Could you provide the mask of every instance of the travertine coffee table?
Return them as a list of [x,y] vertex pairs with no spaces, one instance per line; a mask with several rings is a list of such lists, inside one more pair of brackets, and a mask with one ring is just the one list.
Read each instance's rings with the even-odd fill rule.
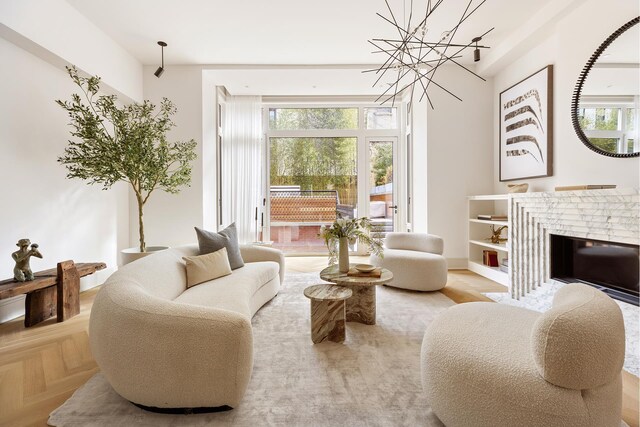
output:
[[311,300],[311,335],[313,343],[319,343],[326,340],[337,342],[343,342],[345,339],[345,300],[352,296],[352,291],[344,287],[340,286],[323,284],[306,287],[303,294]]
[[[383,268],[381,277],[365,277],[349,276],[345,273],[340,273],[338,265],[332,265],[322,270],[320,274],[321,279],[327,281],[351,290],[353,295],[346,302],[346,320],[371,325],[376,324],[376,285],[383,285],[389,283],[393,278],[392,272]],[[350,268],[356,265],[351,263]]]

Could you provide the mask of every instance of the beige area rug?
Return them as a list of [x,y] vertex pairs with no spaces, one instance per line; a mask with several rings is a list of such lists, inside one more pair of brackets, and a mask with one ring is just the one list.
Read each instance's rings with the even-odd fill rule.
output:
[[169,415],[150,413],[136,407],[115,393],[101,374],[95,375],[64,404],[50,415],[49,424],[53,426],[196,426],[213,425],[236,426],[277,425],[298,426],[443,426],[430,409],[422,391],[420,377],[420,349],[425,329],[436,315],[455,303],[439,292],[420,293],[379,286],[377,292],[377,324],[372,326],[349,322],[347,326],[347,340],[342,344],[328,342],[313,345],[310,336],[310,302],[303,294],[305,286],[320,283],[317,274],[289,274],[278,296],[260,310],[253,319],[254,333],[254,369],[248,389],[240,406],[234,410],[220,413],[189,415]]

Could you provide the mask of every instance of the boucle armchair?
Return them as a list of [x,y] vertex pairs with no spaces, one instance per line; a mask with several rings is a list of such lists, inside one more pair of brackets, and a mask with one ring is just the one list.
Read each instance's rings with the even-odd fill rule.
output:
[[583,284],[568,284],[555,294],[552,308],[543,314],[518,307],[488,302],[466,303],[449,308],[431,323],[424,337],[421,354],[423,387],[433,411],[447,427],[467,426],[482,427],[532,426],[559,427],[620,427],[622,390],[621,375],[625,352],[625,333],[621,310],[613,300],[597,289]]
[[371,254],[370,260],[371,264],[383,267],[391,271],[394,275],[393,280],[387,285],[399,288],[421,291],[435,291],[443,288],[447,282],[447,260],[442,256],[444,245],[442,238],[438,236],[422,233],[394,232],[387,233],[384,245],[384,254],[383,259]]

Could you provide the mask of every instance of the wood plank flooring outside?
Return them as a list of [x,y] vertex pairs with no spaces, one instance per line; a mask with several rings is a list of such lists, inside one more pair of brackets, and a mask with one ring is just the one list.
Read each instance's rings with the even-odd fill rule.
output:
[[[81,293],[81,314],[63,323],[56,323],[54,318],[28,329],[24,329],[22,317],[0,325],[0,426],[46,426],[48,414],[69,398],[74,391],[99,370],[91,355],[88,342],[88,323],[90,310],[98,288]],[[480,292],[506,292],[506,288],[474,273],[465,270],[449,271],[448,284],[441,292],[457,303],[490,300]],[[639,427],[638,414],[638,378],[624,371],[623,376],[623,419],[632,427]],[[326,266],[326,257],[290,257],[286,260],[287,272],[318,272]],[[367,262],[368,257],[352,257],[352,262]]]

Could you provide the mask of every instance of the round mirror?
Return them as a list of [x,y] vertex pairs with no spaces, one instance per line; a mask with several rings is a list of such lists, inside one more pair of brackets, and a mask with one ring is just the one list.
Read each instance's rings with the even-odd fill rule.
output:
[[640,50],[639,46],[640,34],[639,18],[638,16],[621,27],[605,40],[590,58],[579,77],[572,101],[572,120],[575,131],[586,146],[600,154],[613,157],[634,157],[640,155],[639,127],[640,97]]

